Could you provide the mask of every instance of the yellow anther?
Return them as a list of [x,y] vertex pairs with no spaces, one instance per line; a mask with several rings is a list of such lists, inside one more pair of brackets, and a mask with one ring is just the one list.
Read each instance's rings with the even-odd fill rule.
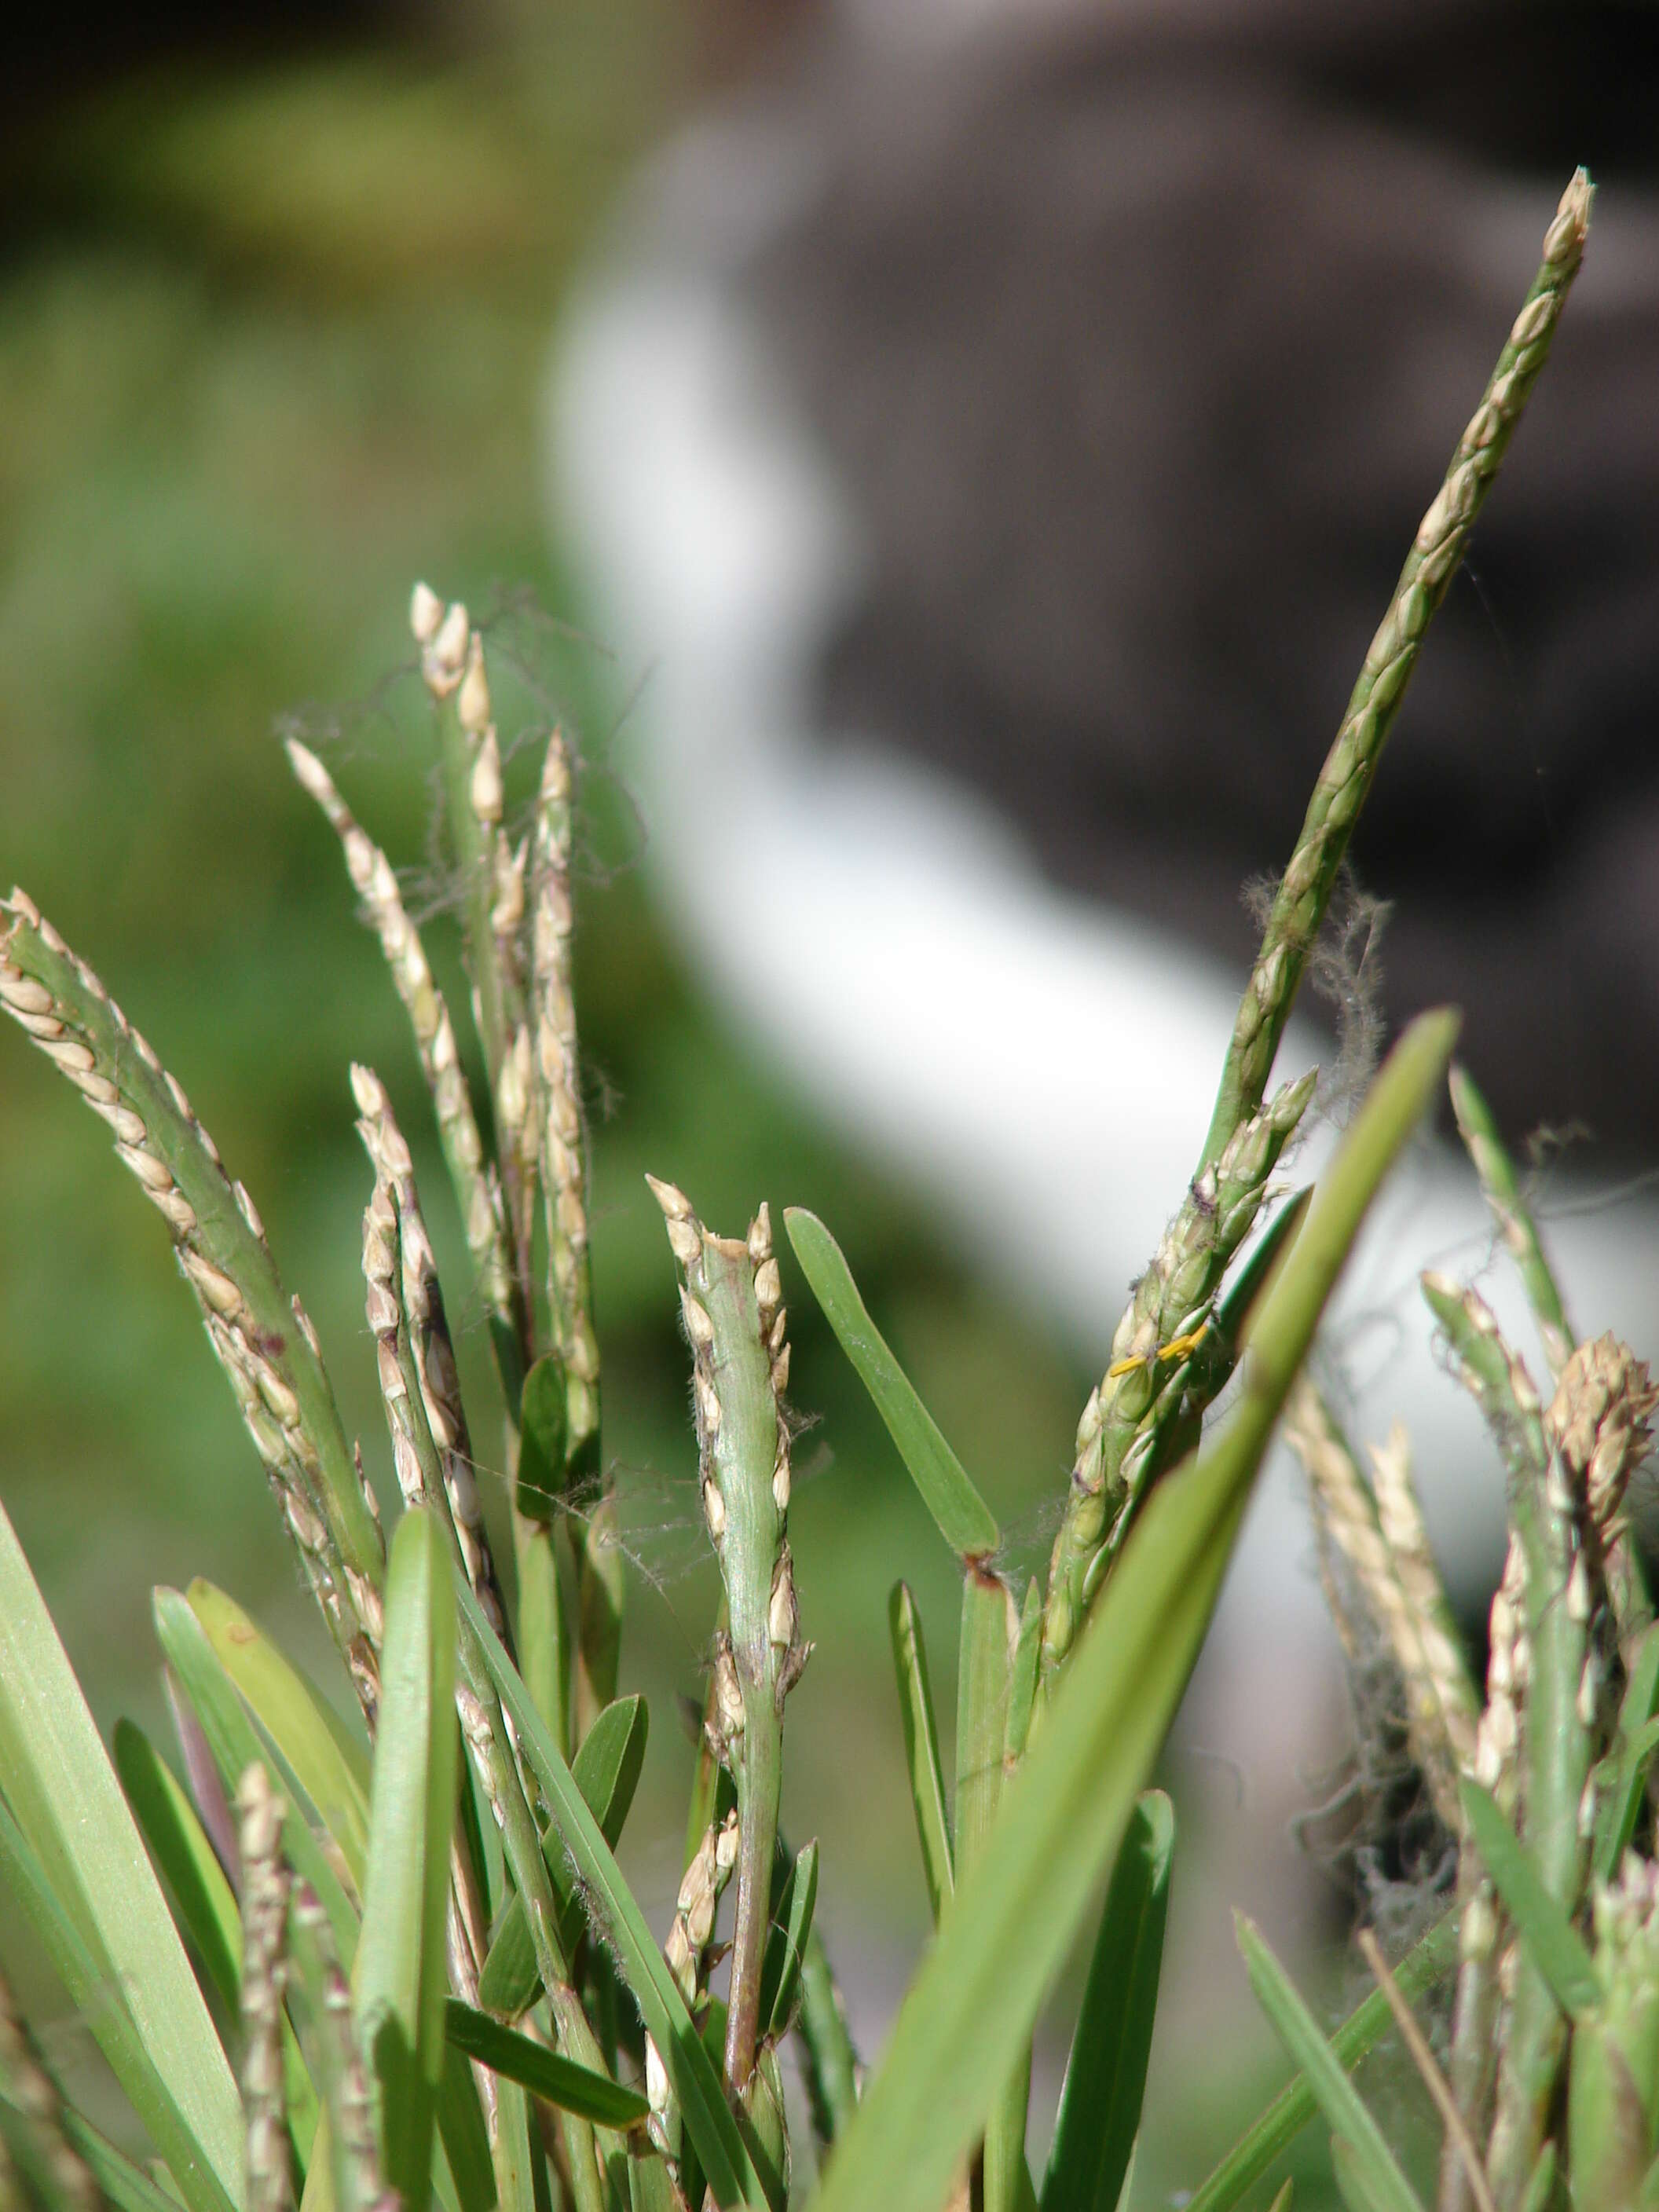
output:
[[1114,1362],[1108,1369],[1108,1379],[1116,1379],[1141,1368],[1149,1368],[1156,1364],[1165,1364],[1186,1358],[1197,1349],[1212,1327],[1208,1318],[1197,1328],[1172,1339],[1146,1358],[1132,1357]]

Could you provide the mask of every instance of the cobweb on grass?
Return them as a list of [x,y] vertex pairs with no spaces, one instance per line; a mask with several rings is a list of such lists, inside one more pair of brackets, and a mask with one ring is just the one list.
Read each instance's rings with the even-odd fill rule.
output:
[[[1391,911],[1390,903],[1364,890],[1351,863],[1346,860],[1340,867],[1322,927],[1307,958],[1304,974],[1309,988],[1333,1011],[1338,1048],[1332,1065],[1322,1073],[1313,1107],[1313,1115],[1343,1127],[1366,1091],[1381,1056],[1387,1030],[1381,996],[1384,977],[1381,945]],[[1264,875],[1245,884],[1242,896],[1247,916],[1264,933],[1280,878]]]

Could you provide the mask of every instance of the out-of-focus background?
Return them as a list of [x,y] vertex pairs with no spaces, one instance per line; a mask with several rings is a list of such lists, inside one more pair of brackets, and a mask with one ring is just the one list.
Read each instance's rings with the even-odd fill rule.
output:
[[[630,1553],[625,1677],[652,1692],[656,1729],[629,1863],[653,1907],[672,1899],[690,1747],[673,1726],[674,1693],[695,1687],[716,1591],[696,1513],[671,1261],[642,1171],[672,1176],[713,1224],[738,1228],[760,1199],[810,1205],[833,1224],[901,1358],[1012,1532],[1011,1565],[1033,1571],[1046,1553],[1078,1411],[1098,1368],[950,1254],[923,1211],[795,1098],[713,1012],[643,891],[635,811],[607,758],[647,668],[623,665],[580,628],[583,588],[550,541],[543,471],[548,347],[568,289],[635,164],[678,123],[770,63],[799,11],[639,0],[453,9],[429,3],[225,19],[207,11],[65,19],[9,60],[0,117],[0,867],[31,892],[157,1047],[263,1211],[281,1268],[315,1316],[346,1419],[378,1470],[386,1455],[363,1318],[357,1237],[369,1182],[352,1128],[347,1060],[380,1067],[410,1129],[447,1279],[466,1273],[402,1018],[326,828],[290,781],[275,733],[279,717],[327,741],[355,805],[434,910],[428,943],[459,1000],[459,963],[428,850],[428,742],[404,612],[416,576],[489,621],[506,738],[564,719],[586,760],[578,988],[594,1091],[594,1255],[608,1455],[619,1464]],[[149,1209],[110,1157],[106,1133],[15,1034],[0,1037],[0,1486],[100,1719],[161,1720],[148,1591],[199,1573],[220,1583],[332,1678],[257,1465]],[[813,1662],[792,1706],[787,1821],[825,1842],[823,1915],[869,2023],[896,1994],[926,1924],[887,1657],[885,1597],[896,1574],[912,1579],[946,1682],[956,1619],[953,1573],[873,1418],[797,1285],[793,1394],[822,1425],[801,1442],[792,1529]],[[1153,2190],[1198,2177],[1277,2067],[1229,1953],[1178,1984],[1162,2025],[1146,2169]],[[1202,1881],[1248,1905],[1326,1893],[1286,1836],[1272,1865],[1229,1866],[1241,1784],[1221,1757],[1189,1746],[1170,1772]],[[477,1329],[461,1345],[477,1404],[489,1398]]]
[[[564,284],[634,162],[678,116],[753,63],[774,30],[762,9],[583,0],[554,9],[285,11],[230,37],[219,13],[75,25],[51,51],[11,57],[0,159],[0,869],[34,896],[163,1054],[263,1211],[281,1269],[316,1318],[347,1422],[381,1479],[386,1446],[362,1315],[359,1224],[368,1188],[345,1072],[357,1056],[385,1073],[412,1135],[447,1280],[466,1273],[402,1017],[326,827],[292,782],[275,732],[279,716],[341,737],[337,773],[394,860],[418,868],[427,855],[429,754],[405,612],[414,578],[469,600],[532,678],[500,678],[506,738],[559,708],[590,761],[579,945],[580,1014],[594,1079],[595,1269],[609,1453],[621,1462],[631,1547],[625,1669],[657,1717],[644,1796],[629,1825],[635,1869],[653,1905],[672,1904],[690,1749],[674,1727],[674,1692],[696,1690],[718,1582],[698,1522],[672,1262],[642,1171],[672,1174],[713,1223],[741,1228],[761,1198],[811,1205],[834,1224],[917,1381],[1036,1561],[1089,1376],[951,1261],[903,1195],[814,1127],[703,1006],[642,896],[631,805],[604,773],[608,742],[641,672],[557,626],[577,599],[549,544],[538,439],[548,352]],[[330,1661],[248,1443],[152,1212],[52,1071],[9,1030],[0,1057],[0,1486],[100,1721],[162,1722],[148,1593],[198,1574],[220,1582],[332,1680]],[[948,1559],[804,1293],[792,1314],[797,1398],[824,1421],[801,1445],[793,1528],[817,1656],[793,1711],[789,1820],[833,1858],[827,1900],[896,1991],[927,1920],[896,1744],[884,1611],[890,1579],[912,1577],[948,1676],[955,1598]],[[461,1004],[453,932],[436,921],[428,941]],[[490,1387],[477,1334],[464,1345],[482,1407]]]

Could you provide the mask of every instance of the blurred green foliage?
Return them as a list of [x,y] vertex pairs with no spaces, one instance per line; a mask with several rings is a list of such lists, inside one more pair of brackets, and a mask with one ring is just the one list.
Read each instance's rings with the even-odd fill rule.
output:
[[[638,1558],[629,1645],[651,1689],[693,1689],[716,1589],[696,1514],[671,1258],[641,1178],[647,1165],[683,1182],[710,1221],[740,1227],[759,1199],[810,1204],[835,1223],[905,1358],[1034,1560],[1048,1537],[1030,1509],[1055,1492],[1087,1379],[944,1260],[911,1208],[821,1133],[702,1005],[646,903],[628,801],[605,770],[605,744],[631,681],[596,644],[516,611],[526,593],[550,617],[580,616],[580,591],[548,549],[538,477],[538,406],[562,284],[635,155],[684,96],[695,58],[684,22],[645,0],[562,9],[556,30],[446,61],[391,52],[153,77],[100,94],[38,131],[27,151],[0,289],[0,652],[4,657],[5,864],[100,973],[179,1078],[263,1209],[283,1274],[306,1296],[372,1470],[385,1459],[356,1263],[368,1175],[351,1126],[348,1059],[374,1061],[417,1132],[427,1118],[402,1018],[326,828],[289,781],[272,725],[293,710],[396,862],[419,869],[428,846],[427,739],[404,613],[416,574],[503,620],[532,678],[503,714],[521,727],[555,704],[580,734],[590,866],[579,909],[580,1003],[594,1088],[596,1272],[610,1452],[626,1468],[624,1522]],[[152,1581],[204,1572],[323,1656],[255,1462],[151,1217],[107,1158],[107,1137],[15,1040],[0,1054],[0,1400],[6,1492],[100,1717],[157,1715],[147,1597]],[[803,1601],[819,1642],[791,1777],[792,1820],[887,1892],[896,1932],[921,1925],[898,1762],[864,1753],[896,1729],[883,1626],[887,1583],[904,1564],[948,1649],[954,1576],[808,1299],[795,1304],[796,1399],[825,1419],[797,1505]],[[449,1283],[465,1284],[465,1252],[429,1143],[421,1162]],[[657,1787],[678,1797],[686,1750],[665,1730],[652,1747]],[[431,948],[456,984],[452,933],[438,921]]]

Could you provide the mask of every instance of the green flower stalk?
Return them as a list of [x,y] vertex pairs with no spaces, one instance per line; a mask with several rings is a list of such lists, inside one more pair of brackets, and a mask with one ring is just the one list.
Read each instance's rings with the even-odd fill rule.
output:
[[522,1328],[508,1255],[500,1183],[485,1154],[447,1003],[434,978],[421,939],[406,912],[394,872],[385,853],[362,830],[319,759],[295,738],[285,744],[295,776],[335,829],[367,919],[379,937],[388,969],[410,1019],[422,1068],[431,1096],[441,1143],[459,1206],[480,1297],[489,1312],[507,1394],[514,1397],[522,1370],[520,1352]]
[[[570,878],[572,842],[571,772],[568,751],[556,730],[547,742],[533,832],[532,992],[534,1037],[532,1103],[544,1197],[550,1335],[564,1394],[562,1480],[568,1490],[593,1486],[600,1476],[599,1352],[592,1320],[586,1191],[586,1164],[571,963],[574,913]],[[586,1515],[568,1520],[577,1573],[576,1730],[579,1740],[616,1691],[623,1584],[614,1498],[607,1488]]]
[[740,1838],[724,2072],[730,2089],[746,2096],[757,2058],[758,2017],[781,1782],[782,1719],[785,1699],[805,1665],[810,1648],[801,1638],[787,1528],[790,1488],[789,1434],[781,1404],[789,1368],[781,1285],[764,1205],[744,1241],[720,1237],[705,1231],[682,1191],[653,1178],[650,1184],[665,1218],[672,1249],[683,1273],[682,1312],[693,1356],[693,1389],[703,1507],[726,1586],[729,1627],[718,1639],[714,1674],[715,1722],[736,1785]]
[[86,965],[20,890],[0,903],[0,1002],[115,1132],[117,1153],[167,1221],[180,1268],[196,1295],[211,1343],[234,1391],[333,1638],[345,1661],[371,1729],[377,1707],[385,1551],[375,1504],[349,1448],[314,1331],[301,1303],[283,1290],[252,1197],[227,1175],[217,1150],[177,1083]]
[[1576,1343],[1555,1278],[1545,1255],[1512,1159],[1505,1148],[1488,1104],[1466,1070],[1454,1066],[1448,1082],[1458,1130],[1474,1167],[1503,1243],[1519,1273],[1536,1322],[1552,1376],[1559,1377]]
[[[1067,1504],[1050,1569],[1042,1662],[1046,1683],[1069,1651],[1100,1576],[1091,1577],[1102,1549],[1164,1464],[1156,1434],[1176,1389],[1159,1372],[1206,1316],[1225,1258],[1207,1235],[1208,1209],[1225,1205],[1215,1182],[1243,1166],[1236,1148],[1272,1144],[1260,1126],[1266,1089],[1306,963],[1322,927],[1344,856],[1430,623],[1444,595],[1547,353],[1585,246],[1592,191],[1583,169],[1571,181],[1545,239],[1542,261],[1483,395],[1417,533],[1382,621],[1372,641],[1270,912],[1255,964],[1243,996],[1198,1170],[1176,1218],[1114,1340],[1112,1365],[1083,1413]],[[1240,1176],[1238,1238],[1247,1234],[1260,1201],[1261,1182]],[[1283,1092],[1275,1106],[1287,1116],[1291,1099]]]

